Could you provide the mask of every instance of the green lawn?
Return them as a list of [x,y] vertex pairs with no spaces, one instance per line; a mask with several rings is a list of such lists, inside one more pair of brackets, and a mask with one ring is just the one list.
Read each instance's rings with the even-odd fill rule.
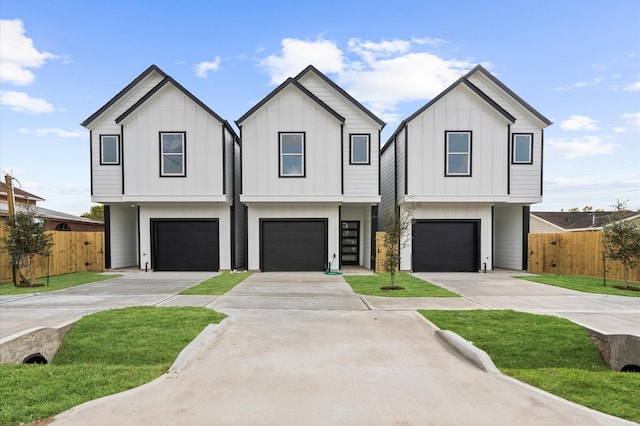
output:
[[133,307],[96,313],[80,319],[64,338],[63,343],[54,360],[49,365],[0,364],[0,425],[15,425],[49,417],[90,400],[129,389],[151,381],[166,372],[181,350],[199,334],[208,324],[220,322],[226,316],[206,308],[178,307]]
[[251,272],[224,272],[199,284],[189,288],[178,294],[185,295],[221,295],[228,291],[251,275]]
[[565,319],[550,316],[538,315],[509,311],[478,310],[472,311],[435,311],[420,311],[422,315],[441,328],[453,331],[488,353],[498,368],[506,374],[544,390],[593,409],[636,422],[640,420],[640,374],[615,372],[608,369],[585,329]]
[[49,284],[47,285],[47,278],[43,277],[36,280],[36,283],[44,284],[44,286],[34,287],[17,287],[12,283],[0,284],[0,295],[12,295],[19,294],[36,293],[52,291],[94,282],[106,280],[121,276],[120,274],[105,274],[94,272],[77,272],[49,277]]
[[459,297],[459,295],[425,281],[406,273],[397,273],[395,279],[395,285],[405,288],[401,290],[382,290],[381,287],[390,285],[390,277],[388,273],[380,273],[373,275],[345,275],[344,278],[351,286],[356,293],[361,294],[388,297]]
[[[618,295],[636,297],[640,297],[640,291],[626,290],[618,289],[613,286],[624,286],[624,282],[620,281],[610,280],[606,280],[606,286],[604,286],[602,278],[597,278],[585,276],[553,274],[543,274],[534,276],[518,276],[516,278],[579,291],[592,293]],[[634,283],[629,284],[640,288],[640,284]]]

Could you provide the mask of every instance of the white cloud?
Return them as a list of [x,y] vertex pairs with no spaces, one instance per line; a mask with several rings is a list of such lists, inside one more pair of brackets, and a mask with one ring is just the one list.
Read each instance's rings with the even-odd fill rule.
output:
[[12,91],[0,91],[0,105],[8,105],[13,111],[35,113],[46,113],[54,111],[54,106],[42,99],[34,98],[30,97],[27,93]]
[[639,80],[631,84],[624,87],[623,90],[628,91],[640,91],[640,74],[636,76]]
[[202,62],[196,65],[195,69],[197,77],[206,78],[209,71],[217,71],[221,62],[221,58],[216,56],[212,62]]
[[36,77],[30,69],[41,67],[47,61],[58,57],[50,52],[40,52],[34,47],[32,39],[25,36],[25,29],[21,20],[0,20],[0,81],[16,85],[30,85]]
[[431,45],[445,41],[431,39],[393,40],[376,42],[354,38],[349,40],[346,52],[339,48],[335,42],[321,39],[313,41],[288,38],[283,40],[281,52],[264,58],[259,64],[271,77],[271,84],[278,84],[288,77],[295,76],[308,65],[312,64],[322,72],[333,74],[332,78],[353,96],[384,120],[391,123],[400,121],[399,115],[395,113],[396,105],[400,102],[423,100],[425,103],[471,69],[475,64],[468,60],[447,60],[428,52],[420,51],[424,45]]
[[586,136],[581,138],[574,138],[569,140],[557,139],[551,139],[547,142],[549,147],[548,152],[550,156],[559,156],[564,158],[571,159],[587,156],[606,154],[612,153],[617,145],[610,143],[605,143],[599,136]]
[[640,112],[635,112],[637,113],[624,113],[622,117],[633,127],[640,129]]
[[23,134],[32,134],[38,136],[45,136],[54,135],[61,138],[84,138],[88,135],[86,131],[69,131],[57,128],[39,128],[35,129],[19,128],[16,132]]
[[288,78],[296,75],[306,67],[311,64],[324,73],[340,73],[344,70],[343,53],[334,42],[322,39],[315,41],[303,40],[290,38],[286,38],[281,41],[282,49],[281,55],[271,55],[261,60],[259,64],[271,77],[271,84],[279,84]]
[[412,42],[421,45],[428,45],[439,46],[439,45],[448,43],[449,42],[443,39],[426,37],[420,38],[414,38],[416,37],[412,38]]
[[576,115],[572,115],[569,119],[562,122],[560,126],[564,130],[568,130],[572,131],[577,130],[597,130],[598,128],[596,121],[591,118],[587,116]]

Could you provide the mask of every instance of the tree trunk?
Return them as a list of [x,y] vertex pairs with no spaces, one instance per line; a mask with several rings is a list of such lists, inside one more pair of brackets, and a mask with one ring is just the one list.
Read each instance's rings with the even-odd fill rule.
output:
[[29,255],[30,265],[30,270],[31,282],[31,286],[34,287],[35,285],[35,280],[34,261],[34,257],[32,254],[30,257]]

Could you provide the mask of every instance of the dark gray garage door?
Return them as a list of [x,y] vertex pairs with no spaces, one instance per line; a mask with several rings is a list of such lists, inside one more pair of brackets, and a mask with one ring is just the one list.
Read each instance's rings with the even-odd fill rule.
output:
[[260,221],[261,247],[261,257],[260,266],[263,271],[321,271],[325,269],[327,261],[328,231],[328,224],[327,219],[288,219],[284,220],[264,219]]
[[152,219],[152,268],[157,271],[219,271],[219,225],[216,219],[176,220]]
[[416,272],[477,272],[479,261],[479,220],[460,220],[456,221],[440,220],[419,220],[413,224],[412,269]]

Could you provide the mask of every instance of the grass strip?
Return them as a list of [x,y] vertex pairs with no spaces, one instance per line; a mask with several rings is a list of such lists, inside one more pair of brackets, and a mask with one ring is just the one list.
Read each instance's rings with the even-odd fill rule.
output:
[[[564,288],[579,291],[600,294],[618,295],[636,297],[640,297],[640,291],[618,289],[613,286],[624,286],[624,282],[615,280],[606,280],[606,287],[603,283],[603,279],[593,277],[574,275],[550,274],[542,274],[534,276],[520,276],[514,277],[520,279]],[[634,283],[629,284],[640,288],[640,284]]]
[[247,278],[253,273],[246,271],[244,272],[224,272],[199,284],[198,284],[185,290],[178,294],[185,295],[222,295]]
[[49,284],[46,285],[47,281],[46,277],[41,277],[35,282],[44,286],[30,287],[17,287],[12,283],[0,284],[0,295],[11,295],[37,293],[53,291],[85,284],[100,281],[106,280],[121,276],[121,274],[106,274],[95,272],[77,272],[73,273],[65,274],[49,277]]
[[359,294],[388,297],[460,297],[457,294],[406,273],[396,273],[395,280],[395,285],[404,288],[401,290],[383,290],[380,288],[391,284],[390,273],[379,273],[374,275],[345,275],[344,278],[351,286],[355,292]]
[[640,374],[615,372],[608,369],[585,329],[565,319],[549,316],[509,311],[476,310],[472,311],[442,311],[430,310],[419,312],[440,328],[453,331],[488,353],[497,367],[507,375],[569,400],[602,412],[636,422],[640,421],[640,406],[634,402],[640,400]]
[[52,416],[84,402],[129,389],[151,381],[166,372],[181,350],[199,334],[208,324],[220,322],[226,316],[206,308],[180,307],[134,307],[100,312],[86,316],[78,321],[65,337],[60,349],[51,363],[47,365],[0,365],[0,425],[16,425],[22,422],[27,423]]

